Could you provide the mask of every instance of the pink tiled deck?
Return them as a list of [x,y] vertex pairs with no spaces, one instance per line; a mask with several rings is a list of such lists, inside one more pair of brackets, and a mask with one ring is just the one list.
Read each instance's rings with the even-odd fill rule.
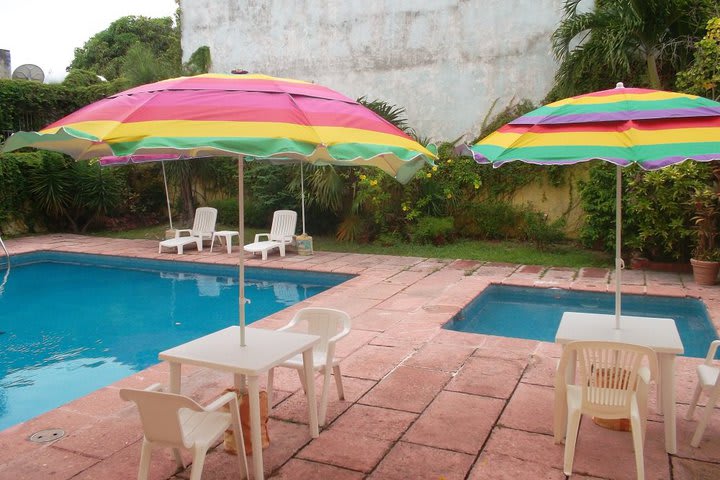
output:
[[[573,269],[417,258],[316,252],[314,256],[270,255],[267,262],[248,256],[246,265],[357,274],[352,280],[259,322],[256,327],[274,328],[285,323],[298,308],[310,305],[340,307],[353,316],[353,332],[339,344],[346,398],[339,402],[334,389],[330,395],[327,424],[317,439],[310,439],[302,390],[294,372],[278,371],[270,423],[271,445],[264,453],[266,476],[285,479],[562,479],[563,446],[554,444],[552,436],[553,375],[560,348],[555,344],[441,330],[441,326],[490,283],[600,291],[612,291],[612,271],[595,268]],[[134,407],[119,400],[117,390],[123,386],[142,387],[168,378],[167,365],[158,364],[112,385],[0,433],[0,479],[134,479],[139,458],[141,431]],[[682,480],[720,478],[720,412],[715,413],[698,450],[688,445],[697,422],[684,419],[694,382],[694,367],[700,360],[682,357],[677,360],[678,454],[669,456],[664,450],[662,418],[651,411],[645,448],[646,478]],[[183,257],[170,253],[158,254],[156,241],[110,239],[69,235],[50,235],[6,241],[12,253],[47,250],[119,255],[178,261],[235,264],[237,253],[188,251]],[[627,479],[636,478],[630,434],[610,431],[583,420],[577,447],[573,479]],[[627,274],[622,291],[698,297],[706,302],[716,329],[720,324],[720,287],[700,287],[687,275],[634,271]],[[218,373],[188,368],[183,379],[183,391],[204,402],[221,392],[232,380]],[[207,458],[204,478],[236,478],[235,462],[218,445]],[[152,470],[152,479],[187,479],[188,472],[175,472],[170,452],[155,454]],[[35,444],[26,440],[31,433],[48,428],[62,428],[68,435],[50,444]]]

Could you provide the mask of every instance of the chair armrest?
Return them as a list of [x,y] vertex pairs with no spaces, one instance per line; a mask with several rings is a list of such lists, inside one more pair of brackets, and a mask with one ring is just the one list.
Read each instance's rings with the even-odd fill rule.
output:
[[350,333],[350,328],[345,328],[339,332],[328,340],[328,344],[333,344],[345,336]]
[[256,234],[255,237],[254,242],[256,243],[260,241],[260,237],[266,237],[268,241],[270,238],[270,234],[268,233],[259,233],[261,234]]
[[639,382],[640,381],[641,381],[647,385],[649,385],[651,378],[651,372],[649,368],[645,367],[641,367],[638,371],[637,377]]
[[710,345],[707,355],[705,359],[705,364],[708,365],[712,365],[718,347],[720,347],[720,340],[714,340]]
[[296,316],[294,316],[290,321],[289,323],[282,327],[276,330],[277,331],[283,331],[288,330],[297,325],[300,319]]
[[184,232],[191,236],[192,234],[192,230],[190,229],[177,229],[175,232],[175,238],[178,238],[182,236],[180,232]]
[[223,406],[231,402],[233,399],[237,400],[236,393],[234,392],[227,392],[222,395],[203,408],[207,411],[216,411]]

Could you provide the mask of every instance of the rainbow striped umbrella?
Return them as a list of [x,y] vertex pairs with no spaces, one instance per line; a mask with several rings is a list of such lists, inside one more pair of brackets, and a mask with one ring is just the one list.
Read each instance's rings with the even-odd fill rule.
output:
[[[65,153],[78,160],[105,157],[104,163],[121,163],[215,156],[238,157],[240,210],[239,227],[243,239],[243,159],[271,159],[277,161],[307,162],[318,165],[374,166],[381,169],[403,183],[408,182],[423,165],[432,163],[436,156],[396,127],[354,100],[325,87],[303,81],[252,74],[236,75],[207,74],[166,80],[130,89],[91,104],[37,132],[17,132],[4,144],[3,151],[10,151],[25,147],[33,147]],[[240,248],[239,275],[239,312],[241,331],[241,345],[245,345],[244,332],[245,322],[244,271],[243,252]]]
[[472,146],[463,146],[458,150],[473,157],[478,164],[491,163],[495,168],[512,161],[550,165],[572,164],[597,159],[617,164],[616,199],[616,327],[620,325],[620,272],[623,267],[620,250],[621,202],[621,167],[636,163],[645,170],[657,169],[687,160],[706,161],[720,159],[720,103],[698,96],[670,92],[624,87],[620,82],[616,88],[577,96],[552,103],[539,108],[510,122]]

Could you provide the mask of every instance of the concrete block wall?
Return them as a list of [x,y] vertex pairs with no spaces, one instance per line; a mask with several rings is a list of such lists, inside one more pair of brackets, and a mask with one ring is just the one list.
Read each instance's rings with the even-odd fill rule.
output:
[[187,0],[180,0],[182,15],[182,42],[184,61],[200,46],[210,47],[214,72],[228,73],[237,68],[259,73],[296,78],[320,83],[354,98],[364,95],[406,108],[410,125],[421,135],[436,141],[475,137],[494,103],[496,113],[514,100],[526,98],[539,102],[550,89],[557,66],[551,51],[550,36],[560,22],[563,0]]

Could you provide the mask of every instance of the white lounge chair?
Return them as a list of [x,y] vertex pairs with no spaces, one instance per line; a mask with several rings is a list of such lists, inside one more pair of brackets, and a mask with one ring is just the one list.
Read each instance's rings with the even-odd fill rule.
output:
[[183,254],[183,246],[194,243],[198,251],[202,251],[203,240],[210,240],[214,231],[217,217],[217,209],[210,207],[201,207],[196,209],[194,218],[193,227],[190,229],[179,229],[175,231],[175,237],[159,242],[159,253],[161,253],[163,247],[170,248],[177,248],[177,254]]
[[[297,212],[289,210],[279,210],[274,212],[272,224],[270,233],[266,233],[256,234],[253,243],[244,246],[244,250],[253,254],[262,253],[262,260],[267,260],[267,253],[278,247],[281,257],[285,257],[285,247],[293,242],[297,221]],[[265,237],[268,240],[260,240]]]
[[138,477],[139,480],[146,480],[149,473],[152,447],[172,447],[178,468],[185,468],[179,449],[189,449],[193,454],[193,462],[190,480],[200,480],[207,450],[222,436],[228,427],[232,427],[236,439],[241,439],[237,442],[241,447],[241,454],[237,456],[238,465],[244,478],[248,478],[248,467],[240,423],[240,417],[236,395],[232,392],[225,393],[206,407],[201,406],[191,399],[183,395],[161,392],[161,384],[155,384],[144,390],[121,389],[119,393],[122,399],[135,402],[138,408],[144,433]]
[[[334,357],[336,342],[351,332],[351,318],[346,312],[330,308],[308,307],[298,311],[287,325],[278,330],[281,331],[290,329],[295,330],[293,327],[304,324],[305,332],[314,335],[320,336],[321,340],[313,349],[313,365],[316,370],[320,370],[324,374],[322,395],[318,413],[318,420],[320,425],[325,425],[331,372],[334,376],[339,399],[343,401],[344,395],[339,360]],[[304,389],[307,393],[303,372],[304,365],[302,355],[298,355],[283,362],[280,366],[296,369]],[[268,372],[267,390],[269,403],[271,402],[274,376],[274,368]]]

